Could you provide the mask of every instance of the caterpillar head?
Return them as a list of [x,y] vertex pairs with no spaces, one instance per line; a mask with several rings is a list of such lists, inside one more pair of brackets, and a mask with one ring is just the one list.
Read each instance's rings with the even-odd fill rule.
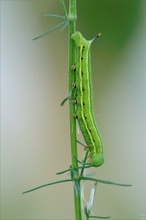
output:
[[76,46],[79,47],[82,45],[85,47],[90,47],[90,44],[95,40],[102,34],[100,33],[94,37],[94,38],[90,40],[86,40],[83,36],[79,31],[76,31],[76,32],[72,34],[71,38],[75,41]]
[[71,38],[74,40],[77,47],[80,47],[81,44],[85,46],[91,43],[89,42],[91,41],[87,41],[80,32],[76,31],[76,32],[72,34]]
[[104,158],[102,154],[97,154],[99,155],[96,155],[92,157],[90,162],[91,166],[96,167],[97,167],[101,166],[104,162]]

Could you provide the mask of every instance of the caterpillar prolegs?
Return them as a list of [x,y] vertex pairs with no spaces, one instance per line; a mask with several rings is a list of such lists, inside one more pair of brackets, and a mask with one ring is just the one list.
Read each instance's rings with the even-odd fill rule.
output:
[[76,92],[76,114],[81,132],[82,132],[84,139],[90,151],[90,162],[91,166],[97,167],[102,165],[104,161],[103,152],[103,147],[102,142],[96,123],[93,111],[92,90],[91,72],[90,55],[90,48],[91,44],[96,38],[100,36],[100,34],[97,35],[94,39],[90,40],[86,40],[82,35],[80,32],[76,32],[70,37],[74,40],[76,47],[76,63],[75,67],[76,77],[76,88],[75,86]]

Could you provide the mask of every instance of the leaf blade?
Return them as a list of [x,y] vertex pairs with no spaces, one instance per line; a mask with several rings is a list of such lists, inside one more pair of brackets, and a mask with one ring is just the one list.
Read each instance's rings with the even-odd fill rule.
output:
[[123,184],[110,181],[106,180],[102,180],[94,178],[88,177],[83,177],[82,175],[81,179],[84,180],[95,181],[100,183],[114,185],[128,187],[133,185],[130,184]]
[[61,183],[73,181],[70,179],[65,179],[67,180],[62,180],[49,183],[45,184],[42,185],[29,190],[23,192],[22,194],[25,194],[39,189],[44,187],[52,185]]

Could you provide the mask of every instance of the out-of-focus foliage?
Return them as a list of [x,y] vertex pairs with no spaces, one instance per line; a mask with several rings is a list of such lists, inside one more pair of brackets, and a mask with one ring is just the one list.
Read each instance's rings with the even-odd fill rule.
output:
[[81,1],[77,1],[78,7],[78,19],[77,28],[82,32],[87,32],[86,34],[89,39],[97,33],[101,32],[102,34],[103,42],[105,37],[106,38],[106,42],[104,42],[105,46],[111,48],[109,49],[118,50],[123,47],[123,46],[131,36],[135,28],[139,21],[140,17],[141,0],[89,0],[83,1],[85,0],[79,0]]

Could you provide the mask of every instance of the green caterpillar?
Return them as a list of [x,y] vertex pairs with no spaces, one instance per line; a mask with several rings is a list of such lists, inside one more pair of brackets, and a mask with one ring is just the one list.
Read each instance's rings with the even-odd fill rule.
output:
[[80,32],[76,32],[70,37],[74,40],[76,47],[76,63],[75,67],[76,77],[76,82],[75,86],[76,92],[76,117],[78,120],[79,126],[82,133],[85,141],[90,151],[90,162],[91,166],[97,167],[102,165],[104,161],[103,152],[103,147],[101,138],[99,133],[97,127],[95,119],[93,112],[92,89],[91,74],[90,53],[90,48],[91,44],[96,38],[100,36],[100,34],[99,34],[93,39],[88,41],[84,38]]

